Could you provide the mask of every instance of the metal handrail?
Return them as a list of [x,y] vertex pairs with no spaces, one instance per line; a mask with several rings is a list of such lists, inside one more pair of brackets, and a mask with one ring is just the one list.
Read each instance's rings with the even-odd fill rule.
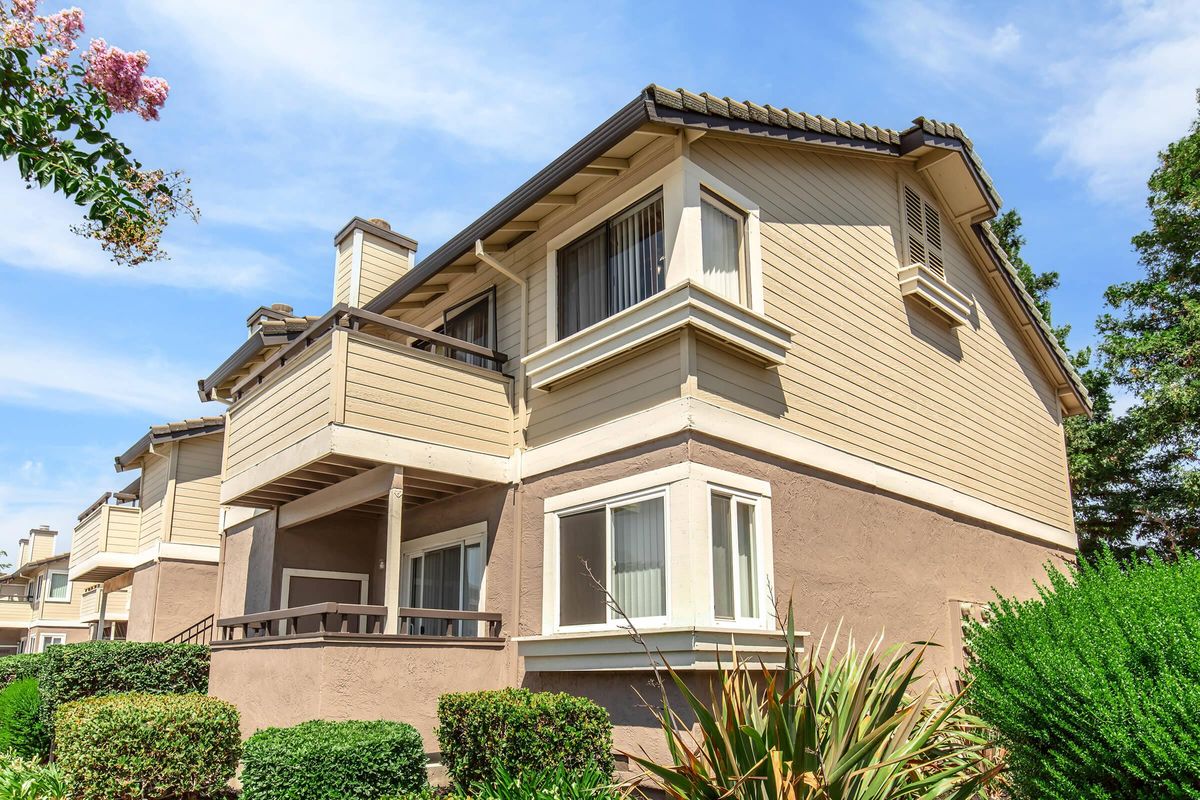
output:
[[165,641],[169,643],[191,643],[208,644],[212,639],[215,615],[210,615]]
[[509,359],[504,353],[370,312],[340,303],[309,326],[301,336],[284,346],[269,359],[232,388],[230,394],[233,400],[239,400],[246,390],[260,384],[273,372],[284,367],[291,360],[328,334],[339,328],[359,330],[364,322],[390,329],[415,339],[442,345],[452,352],[460,352],[478,356],[502,366]]

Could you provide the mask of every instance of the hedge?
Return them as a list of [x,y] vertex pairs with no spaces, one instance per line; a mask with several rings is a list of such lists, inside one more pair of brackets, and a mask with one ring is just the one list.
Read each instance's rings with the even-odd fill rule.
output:
[[93,641],[78,644],[49,648],[44,654],[38,676],[43,705],[43,718],[49,726],[53,724],[53,712],[62,704],[90,696],[134,692],[157,694],[207,693],[210,649],[202,645],[143,642]]
[[41,699],[36,679],[25,678],[13,682],[0,691],[0,752],[10,753],[22,758],[46,758],[49,754],[49,733],[41,716]]
[[1036,599],[1023,602],[1003,600],[992,604],[988,625],[975,625],[970,635],[969,696],[972,710],[998,731],[999,742],[1006,750],[1012,797],[1055,800],[1200,797],[1200,561],[1188,555],[1173,565],[1157,561],[1121,564],[1107,554],[1094,565],[1086,564],[1066,575],[1048,567],[1049,581]]
[[63,771],[74,800],[130,800],[134,798],[221,797],[236,769],[241,748],[238,713],[232,704],[199,694],[166,695],[134,693],[93,697],[61,705],[55,717],[55,763]]
[[270,728],[258,731],[245,744],[241,779],[243,787],[242,800],[369,800],[421,792],[427,787],[427,762],[421,737],[410,724],[384,721],[356,721],[334,722],[315,720],[287,728]]
[[516,776],[527,770],[544,772],[561,767],[567,771],[583,772],[594,766],[607,778],[613,773],[612,728],[608,712],[591,700],[562,693],[534,693],[524,689],[507,688],[502,690],[447,694],[439,697],[437,734],[445,767],[459,787],[468,787],[493,778],[499,767]]
[[45,655],[44,653],[17,654],[0,658],[0,690],[15,681],[27,678],[38,678]]

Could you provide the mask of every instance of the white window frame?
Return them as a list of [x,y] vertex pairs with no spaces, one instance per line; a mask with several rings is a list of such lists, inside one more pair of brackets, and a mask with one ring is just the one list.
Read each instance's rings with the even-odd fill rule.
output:
[[[583,216],[547,241],[545,262],[546,308],[546,347],[558,342],[558,310],[557,253],[563,248],[630,206],[656,191],[662,191],[664,251],[666,262],[663,293],[688,280],[702,286],[702,262],[701,197],[706,195],[720,199],[728,206],[745,214],[742,240],[744,277],[741,304],[760,315],[765,313],[762,272],[761,209],[753,200],[702,168],[686,155],[680,155],[668,164]],[[572,335],[579,335],[605,324],[608,320],[603,320]]]
[[[359,604],[367,605],[369,594],[369,574],[312,569],[284,568],[281,575],[281,587],[280,606],[281,610],[289,608],[290,582],[293,577],[324,578],[350,581],[354,580],[360,582],[360,593]],[[280,621],[280,635],[286,634],[289,622],[285,619]],[[360,617],[359,630],[364,632],[366,623],[366,616]]]
[[[66,644],[66,633],[40,633],[38,640],[38,653],[43,653],[48,646],[62,645]],[[56,641],[49,641],[53,639]]]
[[[412,585],[412,560],[429,552],[447,548],[459,543],[464,551],[469,545],[479,544],[481,549],[482,568],[480,586],[479,611],[486,611],[486,595],[488,568],[488,552],[487,541],[488,527],[486,522],[478,522],[465,526],[413,539],[401,540],[401,570],[400,607],[408,607],[407,599],[411,597]],[[460,590],[465,591],[465,583]],[[460,606],[463,599],[460,593]]]
[[[749,286],[750,282],[747,255],[747,213],[736,205],[730,202],[709,187],[702,180],[700,188],[700,204],[707,204],[737,223],[739,235],[738,246],[738,297],[732,301],[744,306],[749,306]],[[703,264],[703,249],[701,249],[701,267]],[[703,237],[701,237],[701,248],[703,248]]]
[[45,590],[45,586],[46,582],[45,577],[45,572],[37,575],[34,584],[34,588],[31,600],[36,605],[40,605],[43,600],[43,594]]
[[[669,486],[658,487],[615,496],[601,500],[570,507],[555,512],[555,551],[561,559],[561,518],[601,508],[605,508],[605,584],[607,591],[611,593],[613,582],[613,566],[611,512],[612,508],[659,498],[663,499],[664,563],[664,615],[648,617],[630,617],[628,621],[635,626],[660,627],[666,624],[672,615],[671,590],[671,523]],[[566,632],[602,631],[627,627],[626,619],[615,612],[606,598],[606,621],[602,623],[567,625],[561,624],[561,599],[556,590],[553,609],[555,630]],[[561,573],[561,561],[556,561],[553,570],[557,578]]]
[[69,604],[72,600],[72,588],[69,576],[66,585],[66,598],[56,598],[50,596],[52,585],[51,576],[56,574],[68,576],[67,570],[50,570],[45,573],[46,577],[45,584],[45,601],[51,603],[56,603]]
[[[766,541],[763,519],[764,497],[759,494],[712,482],[707,484],[707,539],[710,610],[715,626],[743,628],[765,626],[771,609],[769,597],[770,587],[769,577],[763,567],[763,554]],[[734,566],[732,587],[735,613],[733,618],[721,618],[716,616],[715,605],[715,575],[713,571],[712,555],[714,543],[713,537],[712,498],[715,494],[731,498],[731,514],[738,501],[753,506],[754,524],[754,559],[753,564],[756,580],[756,596],[757,614],[750,616],[739,614],[740,594],[740,576],[737,567],[737,544],[736,513],[731,520],[731,546]]]

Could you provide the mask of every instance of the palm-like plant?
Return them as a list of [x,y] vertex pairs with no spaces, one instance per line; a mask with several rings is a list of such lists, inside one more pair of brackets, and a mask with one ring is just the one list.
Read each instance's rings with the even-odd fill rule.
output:
[[926,645],[914,644],[885,649],[878,637],[860,651],[849,636],[839,655],[834,653],[841,633],[836,633],[827,653],[821,643],[806,657],[797,645],[791,608],[786,623],[787,656],[782,671],[734,657],[732,666],[717,673],[711,702],[703,702],[673,670],[667,670],[696,721],[696,732],[671,708],[663,692],[664,711],[659,715],[673,763],[665,766],[644,757],[632,756],[673,798],[763,800],[959,800],[977,796],[1001,769],[988,758],[988,738],[982,722],[964,710],[962,694],[944,695],[920,671]]

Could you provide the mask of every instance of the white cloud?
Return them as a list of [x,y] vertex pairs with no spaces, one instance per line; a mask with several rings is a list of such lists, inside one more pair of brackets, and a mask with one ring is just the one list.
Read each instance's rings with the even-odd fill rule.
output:
[[112,466],[113,453],[103,448],[82,447],[72,449],[71,453],[58,453],[50,471],[54,478],[47,480],[39,460],[37,474],[31,475],[24,470],[25,462],[17,469],[0,471],[0,515],[5,527],[0,532],[0,549],[8,554],[3,560],[14,564],[18,555],[17,542],[31,529],[44,524],[59,532],[55,550],[62,552],[69,549],[72,530],[78,514],[105,491],[123,487],[129,480],[115,473]]
[[1041,141],[1043,148],[1057,156],[1059,168],[1067,174],[1080,175],[1099,198],[1128,203],[1142,203],[1146,178],[1154,167],[1156,154],[1167,144],[1183,135],[1196,112],[1196,91],[1200,83],[1200,4],[1189,2],[1130,3],[1121,7],[1115,20],[1086,32],[1080,41],[1085,51],[1059,62],[1049,74],[1065,95],[1061,108],[1051,115],[1048,131]]
[[[193,389],[200,368],[164,358],[153,352],[138,353],[105,349],[83,339],[51,338],[49,333],[23,339],[21,347],[0,348],[0,403],[55,410],[101,412],[123,414],[151,414],[154,419],[173,419],[205,413]],[[11,322],[13,315],[0,308]]]
[[[287,272],[286,266],[275,258],[251,249],[228,245],[209,245],[188,229],[166,243],[170,260],[147,263],[132,268],[113,264],[96,242],[70,233],[70,227],[82,220],[81,209],[60,195],[41,188],[25,189],[13,164],[0,164],[0,218],[3,222],[5,248],[0,253],[0,263],[19,269],[56,272],[81,278],[123,282],[132,285],[153,285],[212,290],[242,294],[270,285],[276,285]],[[191,226],[186,220],[176,219],[174,226]]]
[[906,69],[920,67],[948,81],[963,80],[991,68],[997,60],[1010,57],[1021,47],[1022,35],[1016,24],[1009,22],[999,25],[983,25],[962,17],[954,5],[938,0],[934,2],[869,2],[863,32],[879,45],[896,51]]

